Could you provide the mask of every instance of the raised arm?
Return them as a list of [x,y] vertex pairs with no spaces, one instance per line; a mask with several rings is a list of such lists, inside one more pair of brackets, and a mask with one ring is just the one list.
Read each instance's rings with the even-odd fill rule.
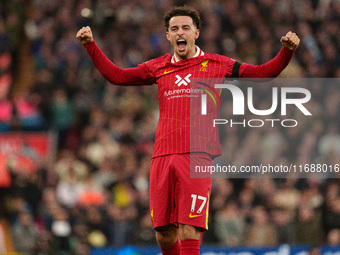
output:
[[300,40],[296,34],[289,31],[286,35],[281,37],[281,42],[283,46],[281,50],[278,55],[268,62],[264,64],[260,65],[252,65],[244,63],[240,64],[239,69],[239,77],[246,78],[273,78],[278,76],[285,68],[289,63],[292,57],[300,42]]
[[154,78],[147,75],[148,72],[141,67],[123,69],[118,67],[106,57],[104,53],[100,49],[93,39],[93,35],[91,30],[89,26],[81,28],[78,32],[76,36],[80,41],[86,49],[94,64],[97,69],[102,75],[106,80],[113,84],[118,85],[150,85],[155,83]]

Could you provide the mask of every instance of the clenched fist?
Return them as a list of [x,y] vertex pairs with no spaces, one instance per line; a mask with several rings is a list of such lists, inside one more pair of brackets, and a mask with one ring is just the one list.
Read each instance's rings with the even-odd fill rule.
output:
[[284,47],[290,50],[296,50],[299,45],[300,41],[299,37],[296,34],[289,31],[286,35],[281,37],[281,42]]
[[89,26],[85,26],[87,27],[82,27],[77,33],[76,37],[79,39],[82,44],[87,44],[92,42],[93,41],[93,37],[91,29]]

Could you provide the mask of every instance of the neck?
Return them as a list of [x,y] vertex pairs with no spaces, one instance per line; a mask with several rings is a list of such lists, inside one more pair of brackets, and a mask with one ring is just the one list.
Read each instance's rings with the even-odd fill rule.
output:
[[189,54],[183,57],[180,57],[176,52],[175,55],[176,57],[179,61],[192,58],[193,57],[196,55],[197,51],[198,50],[196,46],[195,45],[194,49],[189,52]]

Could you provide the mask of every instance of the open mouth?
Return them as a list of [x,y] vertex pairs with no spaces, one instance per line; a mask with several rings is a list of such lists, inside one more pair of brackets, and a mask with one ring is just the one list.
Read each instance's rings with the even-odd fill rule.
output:
[[187,40],[181,39],[177,41],[177,44],[179,51],[184,51],[186,48],[187,42],[185,41]]

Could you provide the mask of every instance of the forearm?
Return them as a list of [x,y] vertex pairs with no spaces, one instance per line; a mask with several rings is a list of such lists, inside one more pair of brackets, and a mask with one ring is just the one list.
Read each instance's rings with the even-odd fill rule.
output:
[[286,49],[287,48],[282,47],[282,48],[278,55],[273,58],[273,59],[266,63],[261,65],[252,65],[244,63],[241,64],[239,72],[239,77],[246,78],[273,78],[278,76],[285,68],[289,63],[294,53],[294,51]]
[[107,58],[94,41],[92,43],[84,44],[84,46],[86,49],[94,64],[97,69],[106,80],[113,84],[118,85],[145,85],[152,84],[154,81],[143,80],[140,73],[141,72],[139,67],[133,68],[122,69],[117,66]]

